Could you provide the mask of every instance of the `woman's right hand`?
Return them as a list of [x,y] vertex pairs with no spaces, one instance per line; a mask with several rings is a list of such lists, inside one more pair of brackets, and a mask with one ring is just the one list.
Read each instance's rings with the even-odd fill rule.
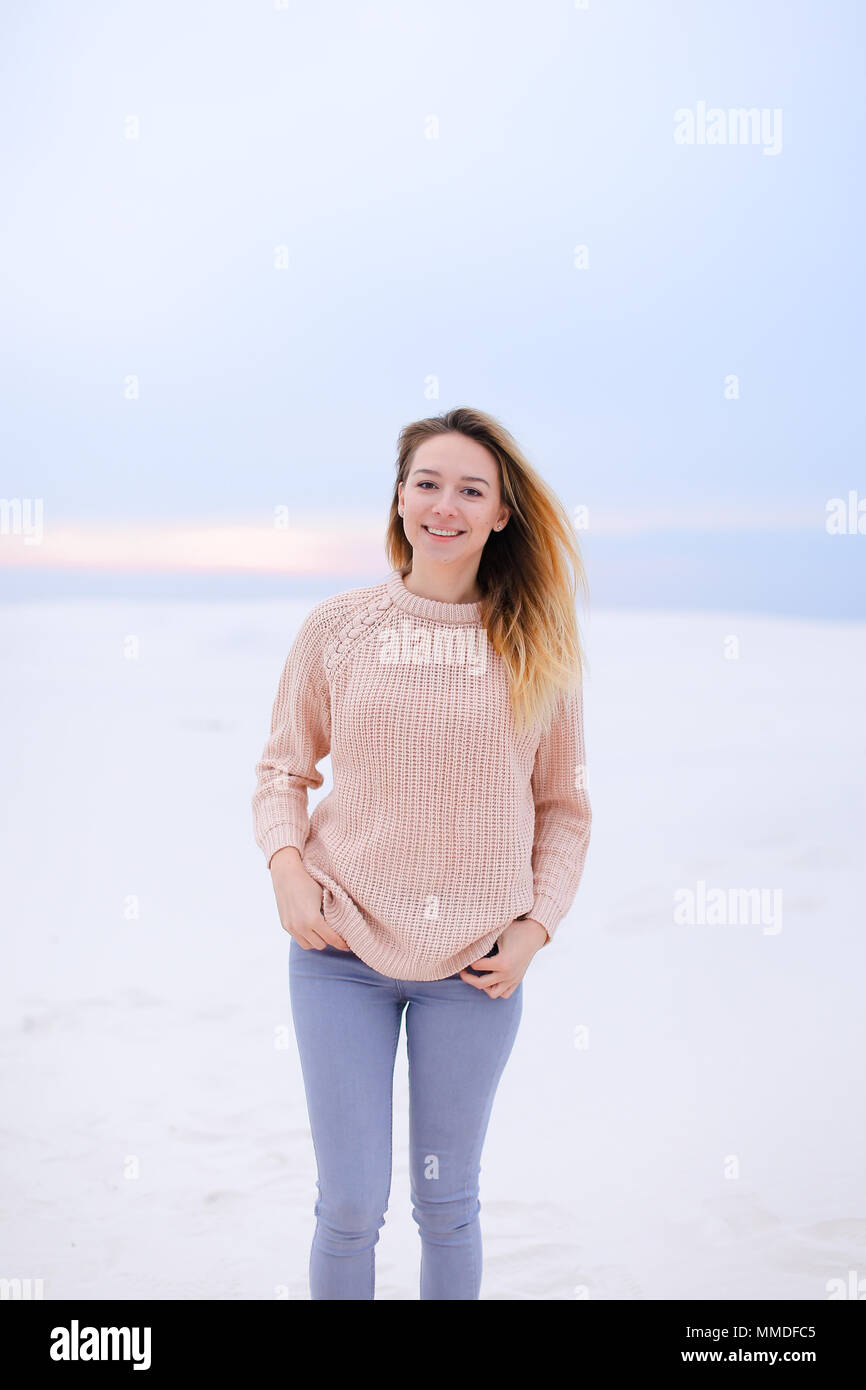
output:
[[323,949],[327,944],[349,952],[349,946],[342,937],[325,922],[322,908],[323,894],[322,886],[305,871],[300,853],[296,847],[290,846],[277,851],[270,861],[271,876],[282,928],[293,937],[303,949]]

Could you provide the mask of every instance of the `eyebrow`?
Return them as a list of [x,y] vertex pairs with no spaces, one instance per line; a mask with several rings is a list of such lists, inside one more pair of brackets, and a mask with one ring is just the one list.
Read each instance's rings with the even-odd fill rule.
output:
[[[491,486],[486,478],[469,475],[464,475],[459,481],[466,481],[481,482],[487,486]],[[417,468],[412,472],[430,474],[437,477],[441,476],[438,470],[434,470],[429,468]]]

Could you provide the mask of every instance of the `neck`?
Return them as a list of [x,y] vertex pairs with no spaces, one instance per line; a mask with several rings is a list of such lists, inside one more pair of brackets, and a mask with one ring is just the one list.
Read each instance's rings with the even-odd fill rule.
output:
[[405,588],[412,594],[437,602],[456,604],[467,603],[479,603],[483,596],[477,581],[477,564],[462,568],[451,566],[432,566],[414,556],[411,571],[404,575]]

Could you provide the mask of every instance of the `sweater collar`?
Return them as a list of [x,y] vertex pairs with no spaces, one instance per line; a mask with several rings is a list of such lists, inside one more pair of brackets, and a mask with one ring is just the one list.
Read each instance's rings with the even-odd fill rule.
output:
[[416,617],[450,624],[478,624],[481,620],[481,603],[450,603],[437,601],[411,593],[406,587],[400,570],[395,569],[391,571],[385,582],[387,590],[395,605]]

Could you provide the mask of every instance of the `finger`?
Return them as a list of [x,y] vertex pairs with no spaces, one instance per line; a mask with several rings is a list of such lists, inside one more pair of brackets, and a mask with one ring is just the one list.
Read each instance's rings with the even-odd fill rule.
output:
[[[469,974],[465,969],[459,972],[461,977],[473,986],[490,994],[496,989],[501,988],[504,983],[502,979],[477,978]],[[498,993],[492,997],[501,997]]]
[[309,927],[308,933],[302,942],[307,948],[322,950],[327,945],[331,945],[341,949],[349,949],[345,943],[341,944],[344,940],[332,929],[321,924],[318,930]]
[[309,936],[303,937],[291,933],[296,941],[305,950],[313,949],[318,950],[323,949],[325,943],[319,938],[315,932],[311,932]]
[[[328,944],[330,944],[338,949],[349,951],[351,949],[342,937],[332,928],[325,922],[324,928],[320,928],[323,935],[327,937]],[[319,910],[322,917],[325,918],[324,907],[324,894],[323,894]]]
[[337,933],[332,929],[328,927],[327,932],[328,943],[339,949],[349,952],[351,949],[346,941]]
[[350,948],[343,938],[331,928],[323,926],[319,928],[318,933],[314,931],[313,934],[317,939],[321,941],[321,949],[326,945],[330,945],[334,948],[348,952]]

